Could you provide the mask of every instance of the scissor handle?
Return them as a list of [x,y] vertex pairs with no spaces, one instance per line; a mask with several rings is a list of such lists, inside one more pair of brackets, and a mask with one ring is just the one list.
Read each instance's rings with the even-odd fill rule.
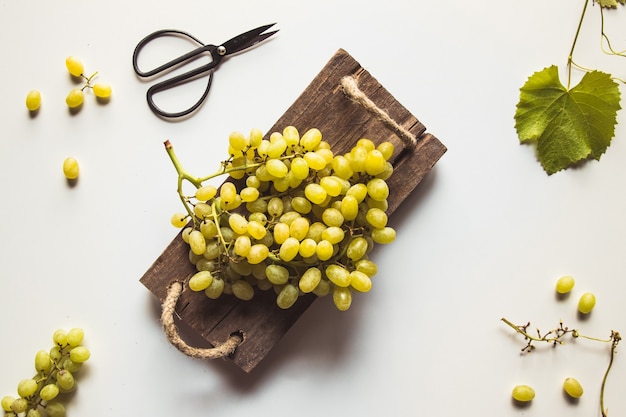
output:
[[[165,118],[177,118],[185,116],[195,111],[205,100],[208,95],[211,85],[214,71],[212,67],[208,69],[204,66],[151,86],[147,91],[146,96],[148,105],[153,112]],[[156,105],[154,101],[154,95],[160,92],[192,80],[200,74],[207,72],[209,72],[208,82],[202,96],[190,107],[184,110],[177,112],[168,112],[163,110]]]
[[[172,29],[165,29],[156,31],[148,35],[138,43],[134,51],[132,60],[134,69],[137,75],[144,78],[153,76],[167,70],[207,52],[211,55],[212,61],[209,63],[164,81],[158,83],[149,88],[147,92],[147,102],[152,111],[161,116],[169,118],[181,117],[190,114],[199,107],[206,98],[211,86],[214,68],[218,65],[222,58],[222,54],[218,53],[218,47],[214,45],[204,45],[200,40],[188,33],[183,31]],[[138,57],[141,50],[150,42],[159,37],[172,35],[185,37],[195,42],[201,46],[158,67],[148,71],[142,71],[138,65]],[[195,79],[206,72],[210,73],[206,88],[199,100],[188,109],[178,112],[167,112],[159,108],[154,102],[153,96],[160,92]]]

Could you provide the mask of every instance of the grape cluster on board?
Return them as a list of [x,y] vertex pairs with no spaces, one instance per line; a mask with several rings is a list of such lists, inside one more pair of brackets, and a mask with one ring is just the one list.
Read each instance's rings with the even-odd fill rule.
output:
[[[199,271],[188,280],[191,291],[202,291],[213,300],[226,293],[243,300],[251,300],[256,290],[274,290],[277,295],[276,304],[283,309],[290,308],[302,294],[312,293],[320,297],[331,293],[337,309],[344,311],[351,306],[353,291],[366,292],[372,288],[372,278],[377,272],[377,265],[367,256],[375,244],[388,244],[395,240],[395,230],[387,225],[387,200],[390,190],[386,182],[394,170],[389,160],[395,149],[389,141],[376,145],[370,139],[360,139],[348,153],[335,155],[319,130],[314,128],[301,135],[295,127],[289,126],[281,132],[274,132],[266,140],[258,129],[253,129],[248,136],[236,131],[229,136],[229,158],[218,173],[201,179],[190,176],[182,169],[168,140],[166,147],[179,175],[179,193],[188,212],[172,216],[172,224],[183,228],[182,237],[190,248],[189,259]],[[194,196],[185,196],[180,187],[182,178],[191,181],[197,188]],[[218,188],[205,182],[221,173],[231,177]]]
[[54,332],[53,337],[53,346],[49,351],[41,350],[36,353],[34,363],[36,374],[31,378],[21,380],[17,387],[17,397],[6,395],[1,400],[1,404],[5,417],[25,416],[30,417],[65,417],[65,406],[60,400],[62,394],[73,391],[76,386],[75,375],[90,357],[90,352],[88,348],[82,345],[84,334],[83,330],[79,328],[74,328],[67,331],[61,329]]

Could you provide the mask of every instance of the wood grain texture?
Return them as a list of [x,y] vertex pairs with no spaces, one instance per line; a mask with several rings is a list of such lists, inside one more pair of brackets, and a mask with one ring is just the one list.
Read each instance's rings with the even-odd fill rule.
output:
[[[340,49],[332,58],[297,99],[272,127],[266,136],[275,131],[282,131],[287,125],[294,125],[301,133],[314,127],[319,129],[336,154],[344,153],[353,147],[358,139],[365,137],[377,143],[390,140],[396,148],[391,160],[394,167],[394,174],[387,180],[390,190],[388,215],[392,214],[421,181],[446,151],[446,147],[434,136],[426,131],[425,126],[403,106],[345,51]],[[274,291],[258,292],[251,301],[240,301],[230,296],[224,296],[217,300],[210,300],[202,293],[195,293],[186,288],[180,298],[176,310],[181,320],[211,344],[216,345],[222,343],[233,332],[242,331],[246,338],[230,358],[246,372],[251,371],[269,352],[316,298],[312,295],[301,297],[291,309],[283,310],[276,306]],[[178,234],[140,280],[159,300],[163,301],[170,283],[177,280],[185,280],[195,273],[195,267],[188,261],[188,248]],[[360,89],[380,108],[384,109],[392,118],[418,138],[417,145],[409,148],[393,133],[360,106],[347,98],[340,87],[340,79],[348,74],[357,78]]]

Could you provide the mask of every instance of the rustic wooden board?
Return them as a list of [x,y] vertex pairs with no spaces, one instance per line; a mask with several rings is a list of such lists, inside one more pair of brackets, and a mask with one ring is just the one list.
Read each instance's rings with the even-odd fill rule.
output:
[[[345,51],[340,48],[300,96],[268,132],[281,131],[288,125],[294,125],[301,133],[313,127],[319,128],[335,153],[345,153],[362,137],[367,137],[375,142],[392,141],[396,149],[392,158],[395,173],[387,180],[390,190],[388,215],[392,214],[446,151],[446,147],[434,136],[426,132],[424,125],[403,106]],[[217,300],[210,300],[201,292],[197,294],[185,288],[178,302],[176,310],[182,321],[213,345],[222,344],[233,332],[242,331],[245,335],[245,340],[230,357],[244,371],[249,372],[262,360],[317,297],[312,295],[301,297],[290,310],[282,310],[276,306],[274,291],[258,292],[252,301],[240,301],[231,296],[223,296]],[[140,280],[159,300],[163,301],[170,283],[186,279],[196,272],[194,266],[188,261],[188,247],[178,234]],[[341,77],[352,75],[358,79],[359,88],[379,107],[385,110],[393,119],[419,139],[415,147],[409,148],[392,132],[363,108],[346,97],[340,85]]]

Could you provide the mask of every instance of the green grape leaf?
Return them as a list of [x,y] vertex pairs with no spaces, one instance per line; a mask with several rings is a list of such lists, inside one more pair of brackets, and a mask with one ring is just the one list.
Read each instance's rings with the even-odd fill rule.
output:
[[614,8],[618,7],[618,3],[625,4],[626,4],[626,0],[597,0],[601,7],[608,8]]
[[587,72],[576,86],[569,90],[562,85],[559,78],[557,66],[551,66],[531,75],[520,91],[520,97],[515,114],[515,126],[521,143],[536,143],[537,157],[546,172],[550,175],[567,168],[587,159],[599,159],[609,146],[614,135],[617,111],[621,108],[619,87],[609,74],[598,71]]

